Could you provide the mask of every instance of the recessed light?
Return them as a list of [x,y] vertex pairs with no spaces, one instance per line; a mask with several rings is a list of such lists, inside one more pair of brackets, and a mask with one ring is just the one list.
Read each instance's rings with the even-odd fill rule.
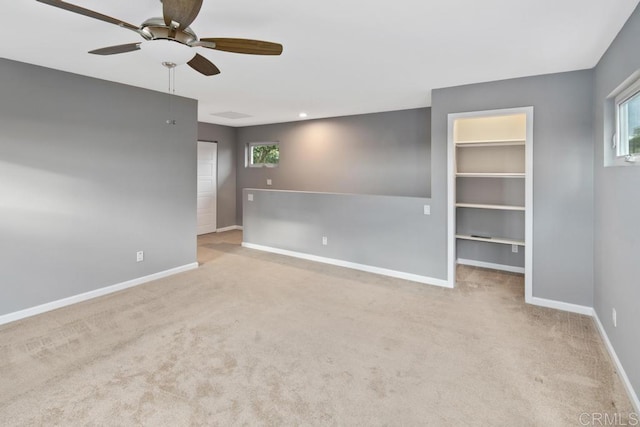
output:
[[298,114],[299,118],[305,118],[309,115],[307,113],[303,112],[302,112]]

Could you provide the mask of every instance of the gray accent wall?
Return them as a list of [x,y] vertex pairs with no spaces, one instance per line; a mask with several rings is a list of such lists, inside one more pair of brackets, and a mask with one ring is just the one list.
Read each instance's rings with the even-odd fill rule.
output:
[[198,140],[217,142],[217,229],[237,225],[236,220],[236,169],[237,159],[236,128],[208,123],[198,122]]
[[[252,188],[398,196],[430,197],[431,191],[430,172],[430,108],[408,110],[248,127],[238,129],[237,176],[237,206],[238,224],[242,224],[242,188]],[[248,143],[276,141],[280,143],[280,165],[275,168],[245,168],[245,148]],[[267,179],[272,179],[272,187],[266,185]]]
[[[640,36],[640,9],[637,8],[598,64],[595,70],[595,92],[593,120],[595,124],[594,141],[595,169],[595,250],[594,263],[595,273],[594,308],[636,392],[640,394],[640,311],[637,306],[640,299],[640,273],[638,269],[640,252],[640,229],[637,222],[640,217],[640,165],[604,167],[605,145],[609,145],[614,127],[613,110],[606,112],[604,107],[607,97],[632,74],[640,69],[640,55],[637,47]],[[613,307],[617,312],[618,326],[613,327],[612,314]]]
[[[0,59],[0,295],[0,315],[6,314],[196,262],[196,167],[197,101],[174,96],[172,103],[176,125],[167,125],[169,95],[8,60]],[[135,253],[144,250],[145,260],[137,264]]]
[[[534,106],[533,130],[534,173],[533,192],[534,205],[533,234],[533,296],[586,306],[593,306],[593,193],[592,100],[593,70],[571,72],[515,79],[433,90],[432,95],[432,197],[434,207],[446,206],[446,167],[447,159],[447,114],[454,113]],[[503,253],[490,254],[491,246],[487,245],[484,261],[500,263],[505,258]],[[446,227],[446,219],[441,226]]]
[[[324,193],[252,189],[245,189],[243,193],[244,202],[244,220],[243,241],[249,243],[402,272],[444,280],[446,278],[439,269],[447,254],[432,243],[431,237],[437,230],[438,223],[432,216],[424,215],[424,204],[431,204],[428,198]],[[322,244],[322,236],[329,238],[326,246]],[[249,193],[254,201],[247,201]]]
[[[505,236],[517,240],[525,240],[525,214],[521,211],[510,211],[467,208],[457,208],[456,213],[456,233],[466,235],[493,236]],[[527,249],[517,245],[518,252],[513,254],[511,245],[465,240],[457,240],[457,259],[479,261],[517,267],[524,267],[524,251]]]

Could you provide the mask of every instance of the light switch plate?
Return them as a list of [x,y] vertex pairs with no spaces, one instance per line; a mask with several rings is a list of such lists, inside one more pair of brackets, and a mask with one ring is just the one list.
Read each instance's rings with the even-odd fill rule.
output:
[[271,186],[272,185],[272,181],[271,179],[267,179],[266,182],[268,186]]
[[249,193],[251,194],[248,194],[248,201],[252,201],[254,200],[253,198],[253,194]]
[[430,209],[430,205],[424,205],[424,215],[430,215],[431,211]]

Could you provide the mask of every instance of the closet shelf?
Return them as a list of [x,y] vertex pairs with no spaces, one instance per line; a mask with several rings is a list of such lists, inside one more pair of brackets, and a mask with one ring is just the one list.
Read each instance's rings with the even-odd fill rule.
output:
[[525,178],[525,173],[512,172],[504,173],[487,173],[481,172],[475,173],[469,173],[465,172],[465,173],[458,172],[456,175],[458,177],[476,177],[480,178],[484,177],[493,178]]
[[502,205],[494,204],[486,204],[464,203],[456,203],[456,207],[463,208],[489,209],[496,210],[520,211],[525,211],[525,207],[523,206]]
[[525,140],[476,140],[472,141],[459,141],[455,143],[456,146],[461,147],[481,147],[504,146],[524,146],[526,142]]
[[526,246],[524,241],[505,238],[499,237],[483,237],[468,235],[456,234],[457,239],[469,240],[486,242],[511,245]]

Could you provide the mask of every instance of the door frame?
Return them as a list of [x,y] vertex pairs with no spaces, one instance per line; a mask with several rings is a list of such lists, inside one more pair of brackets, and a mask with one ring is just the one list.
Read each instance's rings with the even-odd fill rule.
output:
[[517,114],[526,114],[525,167],[525,302],[534,304],[533,291],[533,180],[533,130],[534,106],[523,107],[465,112],[448,114],[448,168],[447,214],[448,218],[448,275],[450,284],[455,288],[457,256],[455,232],[456,224],[456,181],[455,148],[453,131],[455,120],[463,118]]
[[[215,210],[214,215],[215,221],[215,229],[207,233],[201,233],[206,234],[217,232],[217,225],[218,221],[217,215],[218,183],[217,179],[218,165],[218,141],[214,140],[208,140],[198,139],[196,144],[197,148],[201,143],[215,144],[215,150],[216,154],[215,159],[215,167],[213,180],[215,189],[215,207],[214,205]],[[197,172],[199,162],[198,147],[196,153],[196,202],[197,204],[197,200],[198,174],[198,170]],[[198,219],[198,209],[196,205],[196,236],[202,235],[199,232],[199,226],[197,225]]]

